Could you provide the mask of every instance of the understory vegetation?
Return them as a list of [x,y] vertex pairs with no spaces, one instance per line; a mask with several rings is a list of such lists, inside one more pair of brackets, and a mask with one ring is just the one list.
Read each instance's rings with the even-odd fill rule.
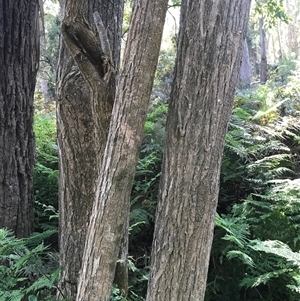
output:
[[[233,113],[229,124],[222,163],[219,203],[208,277],[206,299],[211,301],[258,300],[272,301],[281,300],[298,301],[300,297],[300,177],[300,72],[295,65],[287,70],[283,82],[280,71],[283,67],[279,66],[267,84],[254,86],[248,89],[237,91]],[[15,239],[9,231],[0,230],[0,253],[1,259],[0,299],[4,301],[19,300],[55,300],[56,285],[59,275],[57,235],[58,219],[58,151],[56,143],[56,128],[54,115],[50,112],[36,112],[35,127],[37,151],[34,180],[35,190],[35,232],[31,237],[24,239]],[[155,212],[163,150],[165,121],[168,108],[166,98],[154,97],[150,105],[131,200],[129,251],[129,296],[127,300],[143,300],[146,293]],[[111,300],[125,300],[120,294],[118,288],[114,286]]]

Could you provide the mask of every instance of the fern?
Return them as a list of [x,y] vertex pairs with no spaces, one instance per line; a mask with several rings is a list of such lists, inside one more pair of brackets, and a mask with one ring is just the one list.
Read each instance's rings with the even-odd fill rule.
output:
[[[293,221],[300,219],[300,201],[299,179],[294,180],[277,180],[269,182],[269,187],[265,194],[251,194],[243,203],[234,205],[230,215],[224,216],[216,215],[216,232],[213,250],[218,245],[220,265],[232,266],[227,277],[231,278],[234,272],[241,289],[236,288],[235,294],[244,288],[249,289],[258,289],[263,295],[266,288],[273,290],[268,295],[278,294],[277,287],[286,287],[286,291],[282,292],[281,295],[286,295],[288,300],[299,300],[300,296],[298,292],[299,285],[295,280],[299,277],[300,254],[292,249],[299,250],[299,225]],[[224,243],[220,244],[218,238],[218,234],[223,239]],[[213,281],[223,281],[222,278],[215,278]],[[211,256],[216,256],[214,250]],[[221,234],[217,229],[222,229]],[[227,261],[234,261],[231,264]],[[234,263],[235,268],[231,269]]]
[[299,71],[292,75],[287,85],[280,87],[275,86],[270,83],[251,90],[240,91],[236,98],[235,105],[228,127],[222,162],[220,182],[220,191],[214,239],[212,250],[206,300],[222,301],[245,300],[263,300],[268,301],[283,300],[296,301],[300,300],[299,291],[300,284],[299,261],[300,239],[300,183],[298,179],[300,172],[300,142],[300,124],[299,117],[300,113],[299,92],[298,84],[300,80]]
[[7,301],[21,301],[23,299],[24,295],[21,290],[13,290],[9,292],[4,292],[0,291],[0,300]]
[[280,241],[273,241],[269,240],[261,242],[261,241],[256,240],[253,244],[249,246],[255,251],[259,251],[275,255],[280,257],[284,259],[293,266],[293,268],[299,269],[300,265],[300,254],[291,250],[288,245],[285,244]]
[[58,219],[50,219],[52,212],[47,210],[47,205],[57,211],[58,205],[58,149],[56,141],[56,123],[55,116],[48,114],[36,114],[34,127],[36,139],[36,163],[34,173],[34,202],[35,224],[35,229],[41,232],[50,229],[57,229],[58,225]]
[[236,219],[228,217],[221,217],[218,213],[216,216],[215,225],[225,230],[226,234],[223,238],[225,240],[231,241],[232,242],[237,245],[237,246],[242,247],[247,243],[247,238],[250,234],[248,225],[246,223],[242,223],[241,220]]
[[40,234],[35,233],[30,238],[18,239],[13,236],[12,232],[4,229],[0,229],[0,260],[2,264],[0,267],[1,278],[0,279],[0,300],[6,301],[13,300],[22,300],[31,294],[37,294],[50,300],[51,295],[56,292],[55,283],[57,282],[59,270],[57,262],[58,262],[58,257],[52,256],[52,254],[44,244],[43,240],[53,234],[53,231],[47,231],[46,233]]
[[239,250],[231,250],[233,251],[229,251],[226,255],[229,260],[234,259],[232,258],[237,258],[242,261],[245,265],[252,267],[254,267],[254,263],[252,258],[247,254]]

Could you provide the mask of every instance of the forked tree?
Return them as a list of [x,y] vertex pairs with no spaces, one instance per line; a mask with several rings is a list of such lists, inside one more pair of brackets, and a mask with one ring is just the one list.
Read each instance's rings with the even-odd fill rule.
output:
[[124,57],[123,68],[119,78],[115,104],[113,108],[111,123],[99,179],[86,242],[77,296],[76,301],[96,301],[101,300],[106,301],[110,300],[111,291],[118,254],[125,227],[128,221],[130,202],[130,197],[141,141],[143,137],[144,125],[155,73],[168,1],[164,0],[135,0]]
[[[77,282],[81,265],[88,224],[95,195],[95,186],[99,173],[108,132],[112,108],[115,96],[116,80],[120,58],[122,18],[123,14],[123,0],[108,1],[104,0],[61,0],[61,8],[63,17],[57,76],[57,114],[59,157],[59,202],[60,220],[59,224],[61,264],[62,268],[61,278],[59,286],[64,296],[75,298],[77,291]],[[111,49],[111,54],[107,53],[106,48],[109,44]],[[93,13],[99,11],[99,15],[94,19]],[[102,32],[98,33],[103,28]]]
[[235,89],[238,79],[250,6],[250,0],[198,0],[192,1],[182,0],[179,38],[174,80],[170,99],[166,130],[167,135],[163,163],[151,261],[151,271],[146,301],[164,301],[168,300],[185,301],[202,301],[204,298],[211,246],[213,237],[214,222],[218,197],[220,165],[227,126],[232,108]]

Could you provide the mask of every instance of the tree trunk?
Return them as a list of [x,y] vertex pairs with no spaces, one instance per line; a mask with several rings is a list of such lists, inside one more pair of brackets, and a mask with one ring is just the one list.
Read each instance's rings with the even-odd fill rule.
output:
[[129,215],[130,197],[134,175],[139,153],[139,149],[144,129],[144,125],[156,67],[167,6],[167,0],[136,0],[134,5],[130,28],[124,58],[124,66],[119,80],[115,105],[113,111],[109,134],[99,181],[88,232],[83,260],[83,266],[80,279],[77,297],[76,301],[105,301],[110,300],[112,284],[124,227]]
[[121,245],[119,250],[118,261],[116,267],[114,280],[114,284],[116,284],[120,290],[122,296],[126,298],[128,294],[128,256],[129,234],[129,215],[128,213],[128,217],[124,224],[121,241]]
[[252,73],[250,59],[247,41],[246,38],[243,45],[243,49],[242,62],[240,71],[239,86],[241,88],[249,88],[251,84],[252,78]]
[[287,14],[292,17],[293,21],[288,24],[288,30],[286,39],[287,41],[286,45],[288,50],[288,56],[292,58],[299,59],[299,55],[300,41],[299,37],[300,35],[300,31],[299,24],[300,20],[299,16],[300,10],[300,5],[299,1],[286,1],[286,4]]
[[[121,32],[123,8],[123,0],[108,1],[104,0],[99,1],[95,0],[83,1],[66,0],[61,1],[63,18],[62,25],[62,36],[59,57],[57,83],[57,116],[60,171],[59,181],[60,237],[60,247],[62,271],[60,285],[63,295],[75,298],[77,293],[77,282],[81,265],[88,224],[93,202],[95,198],[95,186],[99,173],[108,132],[112,107],[115,95],[116,77],[118,71],[121,41]],[[108,38],[112,51],[112,58],[108,65],[96,32],[96,27],[93,18],[93,11],[99,11],[104,24],[107,29]]]
[[280,22],[278,22],[276,26],[277,34],[279,49],[278,51],[279,55],[279,60],[281,60],[285,58],[284,52],[282,46],[281,34],[280,29]]
[[262,15],[259,20],[260,41],[260,81],[262,84],[266,83],[267,79],[267,64],[266,45],[266,35],[264,27],[264,18]]
[[0,0],[0,63],[1,69],[0,84],[1,88],[0,93],[0,227],[11,229],[17,237],[29,236],[33,229],[33,211],[32,207],[33,197],[33,173],[35,157],[35,143],[33,129],[34,108],[33,103],[37,69],[39,60],[39,53],[38,0]]
[[185,301],[200,301],[204,299],[216,208],[218,198],[220,165],[227,126],[232,109],[235,87],[238,81],[244,41],[250,6],[250,1],[244,0],[189,1],[185,0],[182,4],[178,51],[166,129],[167,134],[159,196],[151,261],[152,267],[148,286],[147,301],[164,301],[168,300]]

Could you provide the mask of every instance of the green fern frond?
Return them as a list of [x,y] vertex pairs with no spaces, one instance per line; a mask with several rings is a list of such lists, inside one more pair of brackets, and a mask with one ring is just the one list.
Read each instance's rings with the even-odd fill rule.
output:
[[265,284],[271,280],[271,279],[276,278],[282,275],[287,274],[293,270],[290,269],[280,269],[282,270],[278,270],[262,274],[256,277],[246,277],[240,282],[240,286],[243,287],[249,288],[254,287],[256,287],[262,284]]
[[31,250],[26,249],[25,248],[23,252],[18,252],[18,256],[19,255],[13,266],[16,270],[16,272],[17,272],[31,259],[36,255],[43,252],[47,249],[42,243]]
[[225,230],[226,232],[225,236],[222,238],[225,240],[230,241],[242,248],[246,245],[249,232],[248,225],[240,223],[235,219],[226,217],[222,217],[218,214],[217,213],[215,221],[215,225]]
[[55,284],[58,280],[60,269],[56,269],[51,275],[42,275],[41,277],[34,281],[32,285],[30,286],[25,290],[27,294],[32,293],[34,293],[40,290],[45,288],[52,289],[56,290]]
[[[248,196],[248,197],[245,201],[244,205],[247,206],[254,206],[261,209],[265,209],[269,210],[270,208],[270,202],[264,201],[262,201],[265,197],[264,195],[256,194],[252,194]],[[262,200],[255,200],[254,201],[253,196],[260,197]]]
[[56,229],[50,229],[45,231],[40,233],[41,232],[35,232],[31,234],[27,239],[26,237],[26,245],[29,247],[35,246],[40,244],[46,239],[50,237],[54,234],[56,234],[58,230]]
[[252,267],[255,265],[252,258],[247,254],[239,250],[231,250],[233,251],[229,251],[226,256],[229,260],[234,258],[238,258],[240,260],[246,265]]
[[[255,161],[254,163],[249,165],[250,170],[253,165],[259,165],[264,163],[267,164],[267,167],[271,167],[275,165],[278,165],[280,161],[286,160],[290,160],[291,156],[290,154],[274,154]],[[271,164],[273,165],[268,165]]]
[[9,292],[1,292],[0,290],[0,300],[3,301],[20,301],[24,298],[25,294],[20,290],[13,290]]
[[286,285],[287,288],[294,292],[298,293],[300,296],[300,286],[292,285]]
[[[0,229],[0,259],[7,263],[4,265],[0,266],[0,273],[3,278],[0,278],[0,300],[6,301],[11,300],[23,300],[24,296],[29,292],[34,292],[31,290],[36,290],[36,293],[41,292],[45,292],[46,296],[50,292],[49,290],[58,279],[58,272],[56,272],[58,264],[58,259],[52,258],[46,247],[44,246],[43,239],[54,233],[53,231],[47,231],[47,233],[42,234],[36,233],[32,235],[32,237],[21,239],[15,238],[10,231]],[[48,293],[44,290],[48,289]],[[36,245],[33,243],[40,243]]]
[[280,241],[275,240],[275,241],[270,240],[264,241],[254,240],[254,244],[250,245],[250,248],[256,251],[265,252],[265,253],[272,254],[285,259],[286,261],[290,263],[293,267],[298,268],[300,267],[300,254],[292,251],[289,246]]
[[289,284],[285,286],[292,291],[296,292],[296,293],[300,294],[300,274],[298,273],[297,273],[292,276],[292,281],[293,279],[294,284]]

